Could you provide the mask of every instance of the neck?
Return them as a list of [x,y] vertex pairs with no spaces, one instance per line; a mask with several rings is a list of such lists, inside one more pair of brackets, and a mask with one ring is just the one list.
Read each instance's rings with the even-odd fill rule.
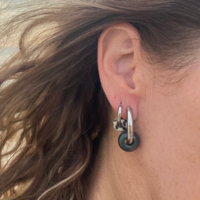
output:
[[148,178],[147,172],[142,168],[143,164],[141,161],[140,156],[141,152],[138,148],[136,152],[125,152],[119,147],[118,142],[118,135],[120,134],[113,129],[110,129],[104,136],[102,140],[93,170],[90,182],[90,189],[88,193],[88,200],[128,200],[132,199],[143,200],[148,200],[152,199],[151,194],[151,188],[148,182]]

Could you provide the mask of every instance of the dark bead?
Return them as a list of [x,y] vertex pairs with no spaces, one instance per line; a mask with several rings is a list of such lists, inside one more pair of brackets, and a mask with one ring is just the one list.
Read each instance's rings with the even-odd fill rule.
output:
[[134,132],[134,139],[132,144],[126,144],[127,136],[127,132],[123,132],[119,135],[118,140],[119,146],[125,151],[129,152],[133,151],[137,149],[140,143],[140,140],[138,135],[136,135],[138,134]]

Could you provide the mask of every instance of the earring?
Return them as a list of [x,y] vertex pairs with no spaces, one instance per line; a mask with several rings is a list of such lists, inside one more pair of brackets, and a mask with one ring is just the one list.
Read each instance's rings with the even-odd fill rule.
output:
[[113,126],[117,131],[122,132],[119,136],[118,139],[118,143],[121,149],[122,149],[125,151],[129,152],[133,151],[137,149],[140,143],[140,141],[139,137],[135,131],[134,133],[133,127],[133,123],[132,110],[129,106],[127,109],[127,120],[121,118],[122,110],[122,106],[121,103],[118,109],[118,117],[113,122]]

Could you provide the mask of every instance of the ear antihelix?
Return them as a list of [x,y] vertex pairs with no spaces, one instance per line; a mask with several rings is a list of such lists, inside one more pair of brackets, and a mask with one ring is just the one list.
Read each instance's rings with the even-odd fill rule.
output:
[[120,53],[123,54],[128,54],[133,53],[133,44],[131,40],[129,39],[125,41],[122,46],[120,50]]

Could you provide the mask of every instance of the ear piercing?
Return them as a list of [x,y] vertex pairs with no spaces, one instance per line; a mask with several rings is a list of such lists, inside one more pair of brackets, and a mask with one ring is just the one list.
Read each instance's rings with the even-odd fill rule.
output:
[[122,149],[125,151],[129,152],[133,151],[137,149],[140,143],[140,141],[139,137],[135,131],[134,133],[133,123],[132,110],[129,106],[127,109],[127,120],[121,118],[122,110],[122,105],[120,104],[118,109],[118,113],[117,120],[116,118],[113,122],[113,126],[117,131],[122,132],[119,136],[118,139],[118,143],[121,149]]

